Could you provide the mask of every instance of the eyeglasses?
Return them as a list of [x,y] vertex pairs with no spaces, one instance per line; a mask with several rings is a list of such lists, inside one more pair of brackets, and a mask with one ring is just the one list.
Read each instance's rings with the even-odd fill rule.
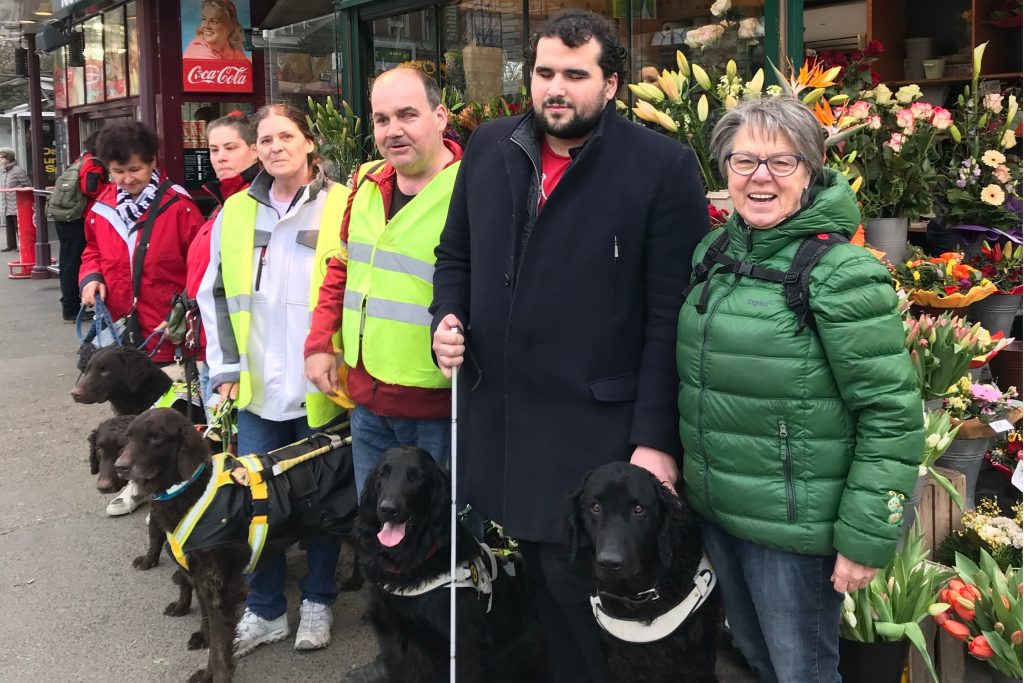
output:
[[739,152],[726,155],[726,160],[729,167],[734,173],[743,176],[749,176],[754,174],[760,165],[764,164],[772,175],[778,177],[786,177],[792,175],[804,159],[801,155],[791,154],[776,154],[763,159],[748,153]]

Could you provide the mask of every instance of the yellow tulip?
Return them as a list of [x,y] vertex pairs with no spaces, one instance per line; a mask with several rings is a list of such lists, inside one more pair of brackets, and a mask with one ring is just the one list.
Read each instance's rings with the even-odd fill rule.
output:
[[658,123],[667,130],[671,132],[678,132],[678,126],[673,119],[663,112],[659,111],[656,112],[657,122]]
[[659,83],[663,92],[670,101],[679,103],[680,99],[679,85],[672,73],[664,69],[659,78]]
[[685,78],[689,78],[691,73],[689,64],[687,59],[683,52],[677,49],[676,59],[680,74]]
[[710,79],[706,71],[697,64],[692,64],[692,73],[699,86],[706,91],[710,91],[712,87]]
[[726,70],[727,75],[731,78],[734,78],[737,74],[737,66],[734,60],[730,59],[727,63]]
[[706,95],[702,94],[697,104],[697,113],[699,121],[703,122],[707,120],[709,113],[709,103]]

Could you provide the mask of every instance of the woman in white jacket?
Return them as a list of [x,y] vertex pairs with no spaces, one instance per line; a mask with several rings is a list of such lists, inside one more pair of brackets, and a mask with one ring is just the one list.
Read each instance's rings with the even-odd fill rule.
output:
[[[307,392],[312,391],[303,375],[303,346],[310,320],[310,294],[319,229],[339,230],[340,210],[333,216],[335,207],[343,207],[347,189],[326,179],[314,164],[314,141],[304,115],[290,105],[265,106],[256,114],[257,150],[264,169],[246,190],[228,199],[211,233],[211,259],[197,296],[207,337],[206,360],[209,366],[210,388],[224,399],[236,399],[238,407],[238,447],[240,454],[263,453],[305,438],[314,432],[307,417]],[[289,634],[284,592],[287,575],[283,553],[261,558],[260,569],[251,575],[246,609],[236,629],[235,654],[240,657],[260,645],[281,640]],[[303,597],[295,644],[296,650],[320,649],[330,643],[331,606],[337,595],[334,577],[340,548],[337,540],[323,535],[307,542],[307,575],[299,582]]]

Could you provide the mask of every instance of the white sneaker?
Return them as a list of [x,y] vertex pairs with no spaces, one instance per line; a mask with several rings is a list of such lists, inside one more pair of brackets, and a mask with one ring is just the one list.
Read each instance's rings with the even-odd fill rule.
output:
[[234,653],[236,657],[241,657],[249,653],[260,645],[280,641],[289,635],[289,628],[286,613],[273,620],[263,619],[246,608],[236,628],[236,633],[234,641]]
[[120,516],[129,514],[146,502],[146,497],[139,490],[137,485],[133,482],[128,482],[118,495],[107,504],[106,513],[110,516]]
[[303,599],[300,609],[300,621],[297,630],[294,650],[312,650],[324,648],[330,643],[333,618],[330,606]]

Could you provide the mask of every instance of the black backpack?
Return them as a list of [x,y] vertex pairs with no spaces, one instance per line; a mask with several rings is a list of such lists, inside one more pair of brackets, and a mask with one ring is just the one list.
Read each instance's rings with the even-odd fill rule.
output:
[[710,245],[702,260],[695,268],[692,282],[684,293],[684,300],[696,286],[703,285],[696,309],[700,314],[704,314],[707,307],[709,291],[707,281],[713,273],[724,272],[782,284],[788,307],[795,313],[797,321],[796,334],[799,335],[806,326],[816,333],[816,324],[810,307],[809,278],[814,266],[835,246],[849,242],[847,238],[835,233],[821,233],[803,240],[796,252],[788,272],[762,267],[746,261],[737,260],[725,254],[729,238],[724,230]]

